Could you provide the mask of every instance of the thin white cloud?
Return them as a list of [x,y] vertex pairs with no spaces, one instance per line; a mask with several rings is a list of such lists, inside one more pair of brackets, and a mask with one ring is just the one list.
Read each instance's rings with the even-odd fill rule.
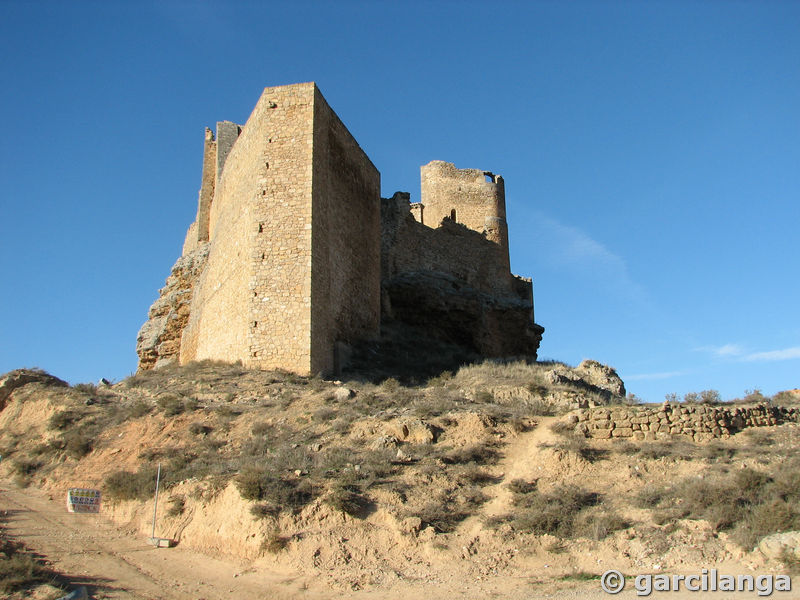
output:
[[744,361],[753,362],[759,361],[762,362],[770,362],[796,359],[800,359],[800,346],[797,346],[784,349],[747,354],[743,359]]
[[646,299],[647,295],[643,287],[631,278],[626,261],[621,257],[580,229],[565,225],[545,215],[537,214],[535,218],[540,239],[547,242],[545,246],[549,260],[558,267],[567,267],[580,270],[584,274],[596,280],[601,280],[603,286],[611,289],[623,295],[640,301]]
[[667,379],[684,375],[685,371],[671,371],[667,372],[661,372],[640,374],[626,375],[623,378],[624,381],[659,380]]
[[744,355],[745,350],[741,345],[730,343],[720,346],[704,346],[693,349],[696,351],[707,352],[719,357],[732,357]]

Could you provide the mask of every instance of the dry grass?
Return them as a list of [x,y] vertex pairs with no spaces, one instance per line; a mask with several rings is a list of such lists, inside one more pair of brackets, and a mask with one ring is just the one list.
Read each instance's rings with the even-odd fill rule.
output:
[[508,517],[514,529],[538,535],[549,534],[561,538],[570,538],[585,537],[597,540],[603,539],[614,531],[625,528],[629,525],[614,513],[601,505],[603,499],[599,494],[571,485],[558,486],[549,493],[540,493],[534,485],[523,482],[511,485],[514,496],[515,512]]
[[0,522],[0,592],[7,594],[27,590],[37,585],[46,583],[59,587],[65,587],[60,583],[61,578],[57,573],[47,567],[42,559],[29,551],[24,545],[9,538],[5,531],[4,524]]

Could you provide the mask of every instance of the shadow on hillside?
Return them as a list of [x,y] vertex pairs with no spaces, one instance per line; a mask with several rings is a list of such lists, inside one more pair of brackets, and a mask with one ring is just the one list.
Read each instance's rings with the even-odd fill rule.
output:
[[485,358],[470,348],[432,336],[425,330],[402,323],[389,321],[381,325],[381,340],[354,344],[351,360],[340,376],[342,380],[377,383],[392,377],[405,385],[415,385],[420,384],[447,371],[454,372],[464,365],[482,362]]

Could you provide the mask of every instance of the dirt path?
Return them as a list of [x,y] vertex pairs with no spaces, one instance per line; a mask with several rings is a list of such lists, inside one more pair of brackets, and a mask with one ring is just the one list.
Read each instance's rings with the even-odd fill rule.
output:
[[152,548],[143,537],[125,534],[97,515],[67,513],[63,504],[34,489],[17,489],[0,481],[0,510],[7,511],[7,533],[51,561],[55,570],[63,574],[75,585],[85,585],[93,599],[136,600],[214,600],[234,597],[244,600],[271,598],[323,598],[306,589],[305,582],[269,573],[247,571],[247,565],[226,559],[210,557],[178,547],[167,549]]
[[512,493],[508,489],[507,483],[517,479],[529,480],[535,478],[536,469],[541,463],[539,456],[541,449],[541,445],[554,441],[557,437],[550,429],[550,425],[555,421],[556,417],[539,417],[539,422],[534,430],[522,434],[504,450],[504,456],[499,465],[504,472],[503,482],[492,486],[487,486],[483,491],[492,498],[484,506],[482,512],[488,516],[494,516],[508,512],[511,508]]

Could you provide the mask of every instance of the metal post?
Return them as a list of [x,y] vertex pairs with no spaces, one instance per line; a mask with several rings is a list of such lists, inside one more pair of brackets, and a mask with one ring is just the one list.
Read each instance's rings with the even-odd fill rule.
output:
[[158,499],[160,479],[161,466],[159,462],[158,466],[156,486],[155,492],[154,507],[153,519],[152,530],[151,543],[158,544],[155,535],[156,516]]

